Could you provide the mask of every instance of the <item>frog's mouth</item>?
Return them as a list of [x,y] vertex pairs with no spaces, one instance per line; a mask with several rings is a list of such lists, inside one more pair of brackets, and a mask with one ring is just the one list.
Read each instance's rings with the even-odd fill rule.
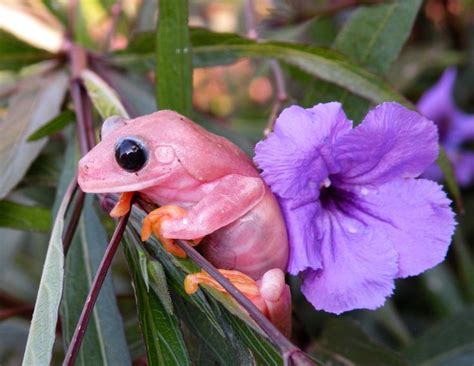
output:
[[78,174],[78,184],[83,191],[89,193],[115,193],[139,191],[158,185],[171,174],[169,172],[165,172],[161,175],[155,176],[151,179],[141,178],[139,173],[112,174],[106,169],[91,169],[89,165],[81,160],[79,163]]

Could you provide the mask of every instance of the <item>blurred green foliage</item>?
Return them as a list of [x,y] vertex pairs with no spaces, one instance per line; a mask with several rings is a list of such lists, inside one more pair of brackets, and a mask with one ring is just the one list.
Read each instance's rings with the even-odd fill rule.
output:
[[[350,116],[359,122],[373,104],[386,100],[397,100],[412,106],[448,65],[458,65],[459,73],[454,99],[464,111],[474,113],[474,44],[473,1],[466,0],[440,1],[255,0],[258,40],[248,39],[243,1],[205,1],[139,0],[21,1],[2,1],[0,5],[24,14],[13,26],[0,15],[0,244],[0,365],[20,365],[24,353],[35,297],[40,286],[35,318],[25,362],[60,364],[114,224],[101,209],[105,201],[88,195],[63,268],[61,226],[68,227],[79,198],[67,199],[66,188],[74,176],[78,160],[77,107],[72,101],[70,89],[71,79],[80,78],[91,101],[95,137],[103,119],[112,114],[136,116],[156,111],[156,107],[177,109],[212,131],[230,139],[251,155],[254,143],[261,139],[278,92],[269,60],[278,60],[283,71],[288,98],[283,104],[313,105],[320,102],[339,99]],[[190,298],[181,288],[185,274],[198,269],[192,261],[173,258],[154,239],[143,246],[138,237],[142,215],[134,210],[121,251],[101,292],[77,364],[131,364],[168,365],[241,364],[278,365],[283,363],[277,348],[264,337],[247,315],[227,297],[214,291],[200,291]],[[394,297],[379,311],[355,311],[339,316],[315,311],[299,292],[298,279],[291,277],[294,323],[292,341],[324,365],[472,365],[474,361],[474,257],[474,192],[472,187],[458,189],[444,155],[439,156],[446,168],[446,186],[466,211],[459,219],[458,231],[446,262],[417,278],[399,280]],[[30,17],[39,20],[48,31],[67,39],[62,48],[45,50],[34,38],[42,29],[28,27]],[[74,43],[87,49],[86,71],[74,75],[70,45]],[[60,323],[56,328],[55,320],[61,298]]]

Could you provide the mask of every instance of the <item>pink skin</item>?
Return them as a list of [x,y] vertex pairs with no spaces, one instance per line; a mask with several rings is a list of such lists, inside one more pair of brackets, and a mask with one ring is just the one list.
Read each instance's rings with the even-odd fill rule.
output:
[[[291,328],[291,302],[289,290],[283,279],[288,259],[287,233],[280,210],[275,198],[258,173],[248,156],[228,140],[213,134],[173,111],[162,111],[130,120],[124,120],[116,117],[106,120],[102,128],[102,141],[79,161],[78,182],[83,191],[95,193],[138,191],[159,205],[176,205],[189,210],[184,218],[164,221],[161,234],[166,238],[187,240],[205,237],[198,247],[204,256],[219,268],[238,270],[256,279],[271,320],[287,334]],[[134,173],[123,170],[115,160],[115,145],[120,139],[130,136],[140,139],[148,150],[148,161],[142,169]]]

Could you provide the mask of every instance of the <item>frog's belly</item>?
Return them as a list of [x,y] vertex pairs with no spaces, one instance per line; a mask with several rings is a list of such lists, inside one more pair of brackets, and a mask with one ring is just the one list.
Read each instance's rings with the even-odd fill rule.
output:
[[286,228],[278,205],[272,194],[268,192],[259,204],[238,220],[218,230],[204,239],[198,247],[205,257],[217,267],[225,269],[234,269],[247,274],[255,279],[261,278],[264,273],[270,269],[275,268],[286,270],[288,259],[288,245]]

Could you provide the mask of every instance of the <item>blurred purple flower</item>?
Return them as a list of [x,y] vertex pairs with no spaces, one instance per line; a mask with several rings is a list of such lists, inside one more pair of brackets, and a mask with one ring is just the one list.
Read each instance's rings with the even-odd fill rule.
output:
[[339,103],[317,104],[308,110],[294,105],[284,110],[277,120],[274,132],[256,146],[255,162],[263,171],[262,175],[278,198],[286,220],[290,244],[290,256],[288,270],[291,274],[302,274],[302,292],[315,308],[337,313],[359,308],[373,309],[381,306],[394,289],[394,279],[418,274],[440,263],[445,257],[455,225],[453,212],[450,207],[450,201],[437,183],[423,179],[415,179],[436,159],[438,137],[435,125],[421,115],[395,103],[384,103],[370,112],[359,126],[352,128],[352,122],[347,119]]
[[[465,186],[471,183],[474,178],[474,152],[463,149],[462,145],[467,142],[474,140],[474,115],[465,114],[456,107],[453,96],[457,71],[453,68],[449,68],[443,74],[439,81],[429,90],[422,96],[417,105],[420,112],[424,114],[427,118],[435,122],[438,128],[440,144],[444,147],[453,165],[457,179],[459,184]],[[432,164],[426,171],[423,176],[430,179],[441,181],[443,177],[440,169],[436,164]]]

